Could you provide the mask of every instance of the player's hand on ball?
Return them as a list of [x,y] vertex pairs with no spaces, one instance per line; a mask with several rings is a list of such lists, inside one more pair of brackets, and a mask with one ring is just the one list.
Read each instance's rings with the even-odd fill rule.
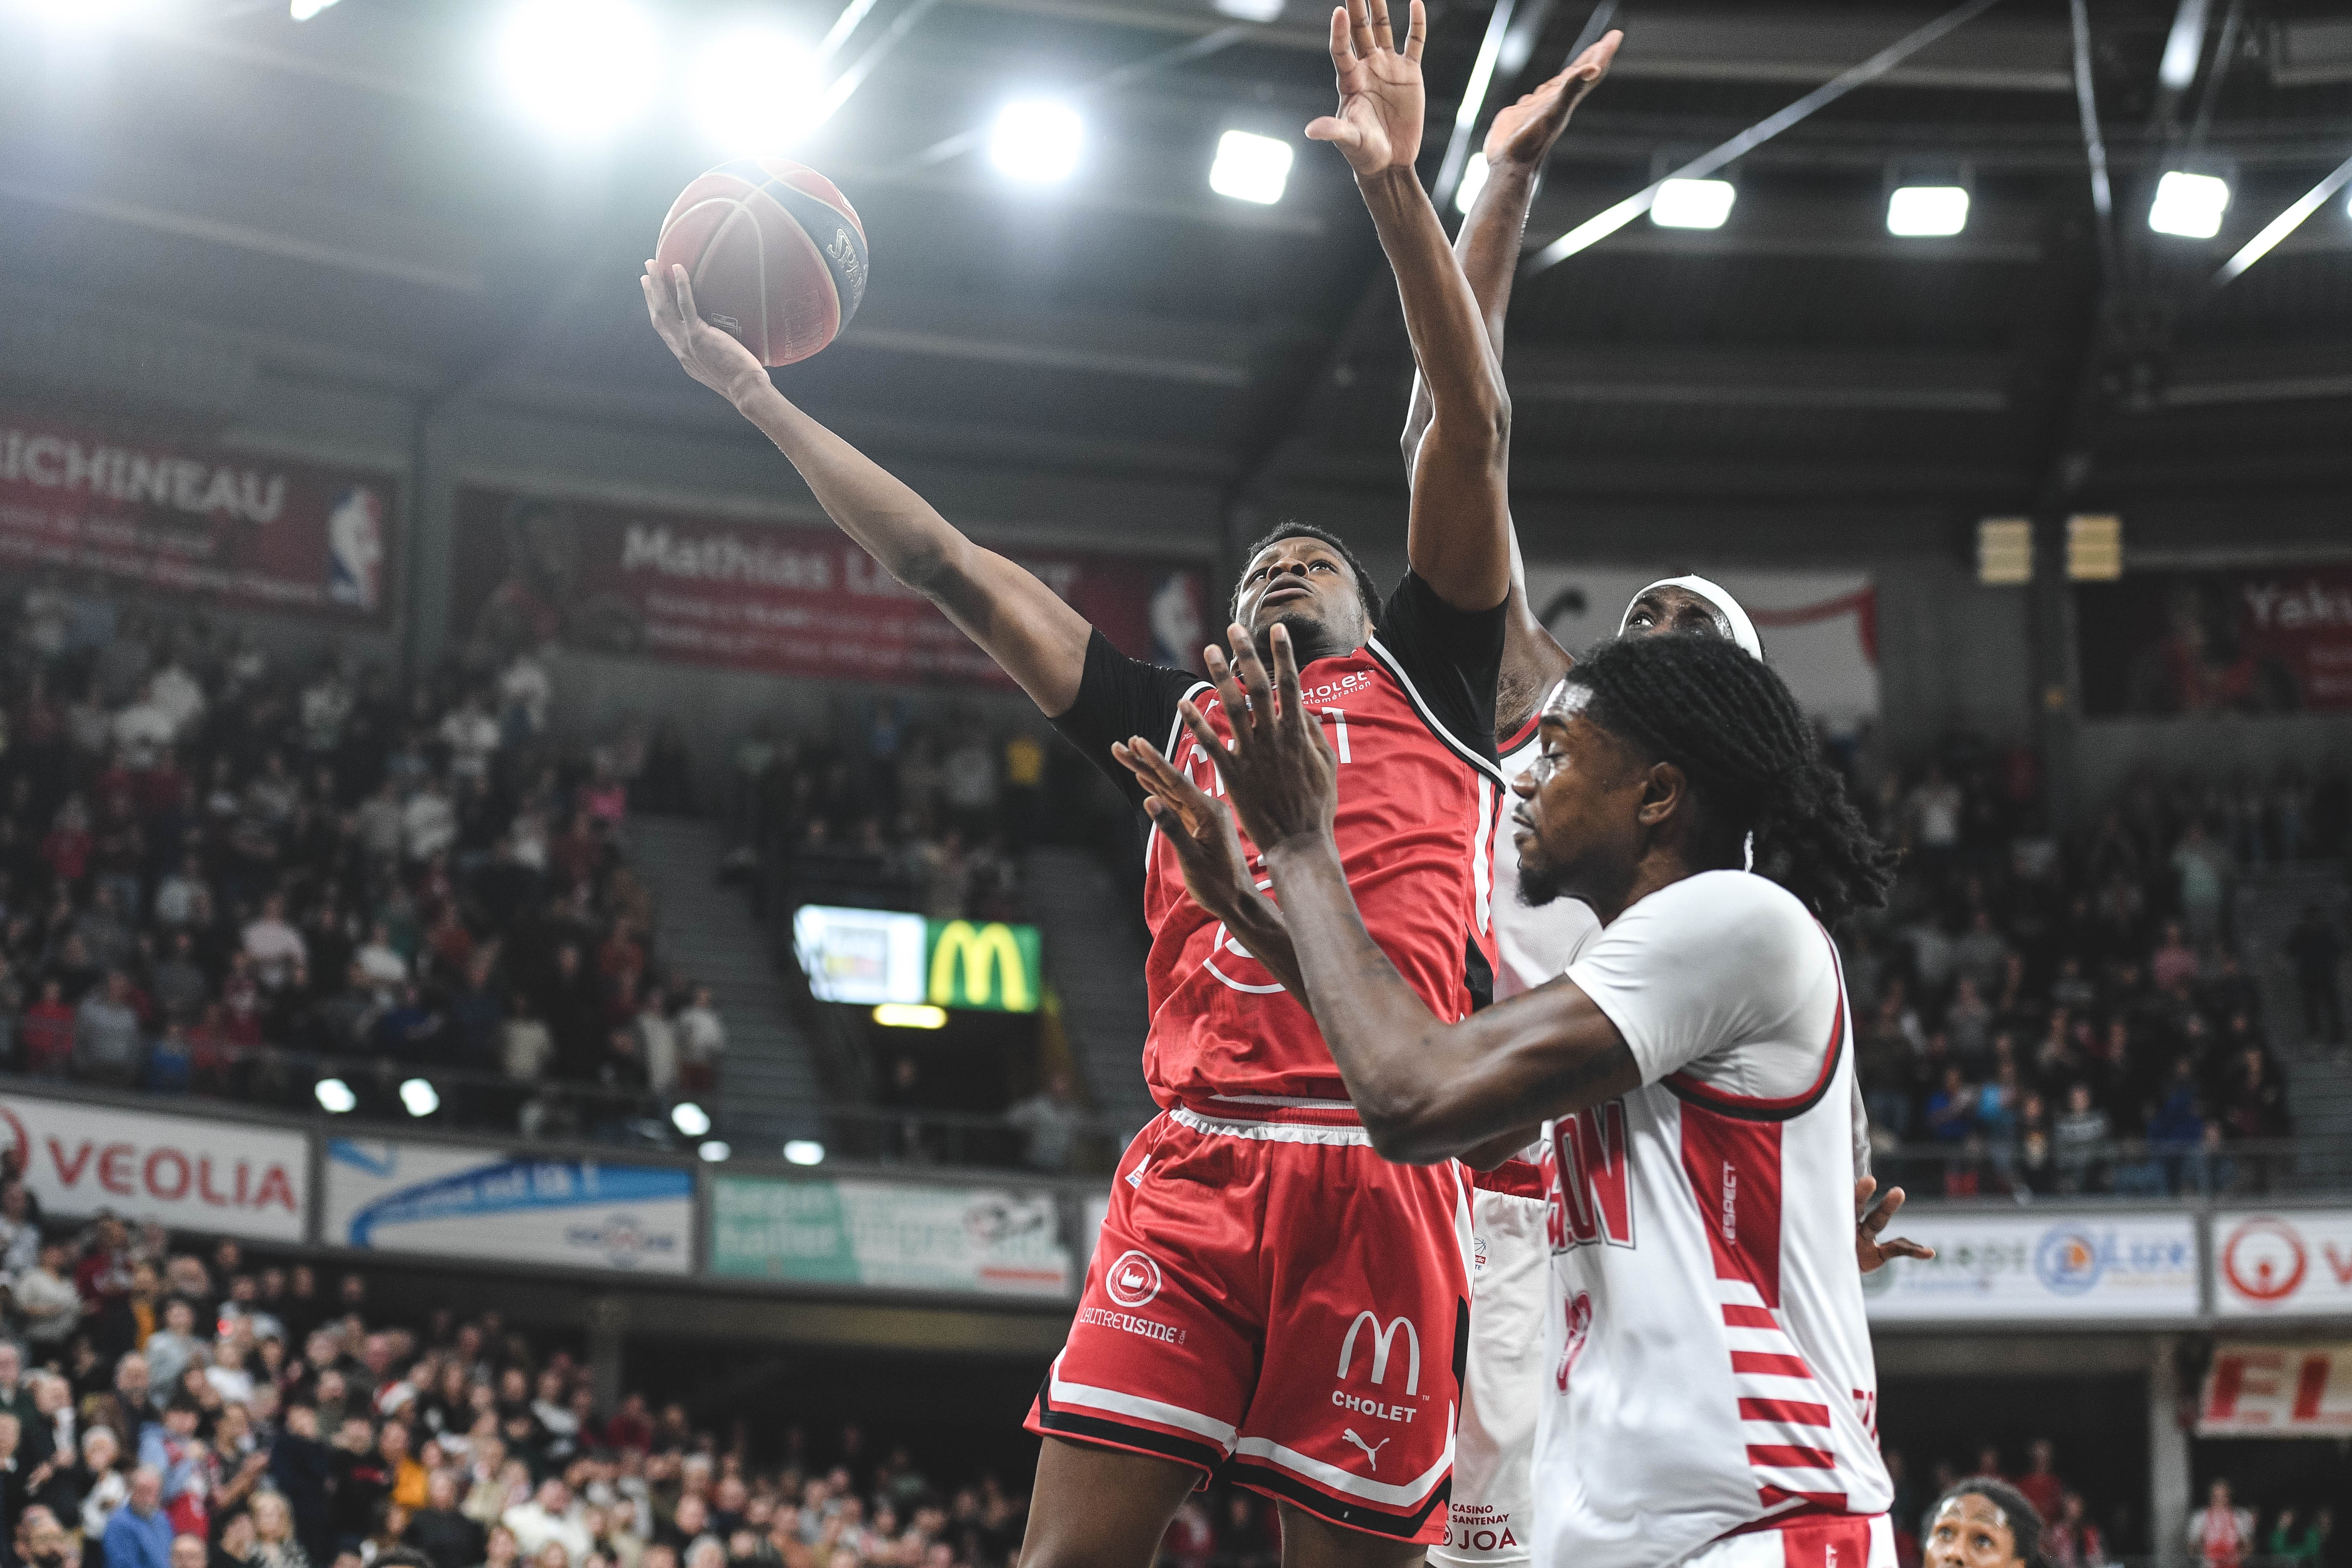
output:
[[690,281],[684,266],[674,265],[664,278],[656,262],[648,259],[641,283],[654,327],[691,377],[735,403],[744,393],[770,386],[766,370],[748,347],[729,333],[703,320],[696,310]]
[[1427,30],[1423,0],[1410,0],[1409,28],[1402,51],[1396,46],[1386,0],[1350,0],[1331,13],[1330,50],[1341,99],[1336,114],[1314,120],[1306,129],[1307,137],[1337,144],[1360,179],[1412,165],[1421,153],[1425,96],[1420,64]]
[[1140,736],[1112,747],[1114,758],[1132,772],[1147,793],[1145,808],[1177,857],[1188,891],[1202,908],[1231,926],[1237,924],[1246,904],[1261,898],[1230,814]]
[[1905,1237],[1881,1239],[1882,1233],[1906,1203],[1906,1194],[1900,1186],[1890,1190],[1885,1203],[1873,1212],[1868,1205],[1878,1186],[1874,1177],[1864,1176],[1856,1182],[1854,1192],[1857,1218],[1856,1255],[1861,1272],[1869,1275],[1898,1257],[1931,1260],[1936,1255],[1932,1248]]
[[1612,30],[1580,54],[1560,72],[1497,113],[1482,147],[1488,164],[1507,163],[1540,166],[1565,128],[1575,109],[1607,73],[1623,37],[1622,32]]
[[1276,666],[1271,680],[1244,626],[1231,626],[1232,657],[1212,645],[1204,657],[1235,740],[1228,748],[1189,700],[1179,706],[1186,725],[1217,765],[1242,826],[1263,855],[1294,838],[1330,834],[1337,806],[1337,758],[1317,719],[1306,710],[1287,627],[1276,625],[1269,634]]

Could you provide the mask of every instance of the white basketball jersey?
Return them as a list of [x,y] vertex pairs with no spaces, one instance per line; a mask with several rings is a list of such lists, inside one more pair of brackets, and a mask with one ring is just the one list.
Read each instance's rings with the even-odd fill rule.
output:
[[1852,1036],[1835,950],[1825,931],[1785,889],[1748,872],[1715,871],[1683,879],[1638,901],[1586,946],[1568,974],[1619,1027],[1641,1068],[1643,1088],[1546,1128],[1552,1295],[1535,1472],[1535,1562],[1562,1568],[1662,1568],[1745,1526],[1806,1516],[1883,1514],[1892,1494],[1874,1439],[1876,1382],[1853,1238]]
[[[1519,803],[1515,793],[1504,797],[1505,818],[1496,833],[1492,920],[1498,952],[1494,998],[1498,1002],[1533,989],[1563,974],[1580,949],[1601,931],[1600,923],[1588,904],[1564,897],[1536,910],[1520,900],[1518,859],[1514,837],[1516,826],[1507,814]],[[1521,742],[1503,756],[1501,770],[1506,781],[1515,781],[1531,766],[1542,749],[1532,721]]]

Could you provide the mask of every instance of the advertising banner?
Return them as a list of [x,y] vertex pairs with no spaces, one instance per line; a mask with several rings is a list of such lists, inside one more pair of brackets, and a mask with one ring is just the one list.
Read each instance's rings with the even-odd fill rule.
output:
[[[1731,568],[1705,574],[1735,596],[1748,612],[1769,659],[1807,712],[1843,732],[1879,712],[1877,597],[1867,574]],[[1528,562],[1527,568],[1528,596],[1555,637],[1573,654],[1616,634],[1633,595],[1656,581],[1691,572],[1688,563],[1579,566]]]
[[[832,526],[787,525],[639,507],[545,499],[512,491],[467,488],[457,497],[450,613],[462,636],[503,649],[556,642],[593,651],[640,655],[674,662],[814,678],[1010,686],[1009,679],[925,599],[899,585]],[[1131,656],[1187,667],[1196,660],[1208,626],[1203,573],[1196,562],[1023,549],[1008,552]]]
[[2076,621],[2085,712],[2093,717],[2352,710],[2352,566],[2231,572],[2131,574],[2114,583],[2078,587]]
[[1056,1201],[1050,1193],[847,1180],[830,1181],[721,1176],[711,1183],[710,1271],[719,1277],[1065,1300],[1074,1289],[1072,1258],[1060,1237]]
[[565,1158],[534,1158],[414,1141],[383,1142],[337,1138],[328,1141],[320,1239],[329,1245],[519,1263],[656,1274],[686,1274],[692,1266],[693,1173],[684,1169]]
[[47,1214],[81,1218],[107,1209],[133,1221],[156,1220],[173,1229],[292,1243],[303,1242],[310,1200],[308,1141],[301,1132],[220,1120],[128,1110],[106,1105],[75,1103],[0,1093],[0,1135],[24,1154],[26,1184]]
[[928,919],[919,915],[806,904],[794,912],[795,950],[817,999],[854,1005],[928,1003],[941,1007],[1024,1013],[1036,1011],[1042,998],[1042,940],[1037,927],[1025,924]]
[[2352,1342],[2287,1344],[2224,1342],[2217,1346],[2201,1392],[2197,1428],[2200,1436],[2352,1437]]
[[1869,1315],[1874,1322],[1958,1321],[2004,1321],[2193,1319],[2200,1310],[2199,1253],[2193,1220],[2189,1215],[1983,1215],[1909,1209],[1897,1228],[1937,1251],[1934,1260],[1899,1259],[1863,1279]]
[[397,498],[394,481],[380,474],[222,451],[192,442],[120,437],[47,416],[0,411],[0,575],[32,578],[46,567],[77,576],[91,572],[130,587],[186,595],[226,607],[300,614],[357,625],[385,625],[396,576]]
[[2273,1318],[2325,1315],[2352,1318],[2352,1209],[2276,1211],[2221,1211],[2213,1217],[2214,1305],[2217,1316]]

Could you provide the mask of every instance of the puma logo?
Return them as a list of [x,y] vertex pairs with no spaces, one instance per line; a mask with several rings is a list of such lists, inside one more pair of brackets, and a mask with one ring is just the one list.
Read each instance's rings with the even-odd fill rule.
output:
[[1343,1431],[1343,1438],[1366,1453],[1369,1468],[1376,1472],[1378,1449],[1387,1446],[1389,1442],[1393,1441],[1393,1437],[1382,1439],[1379,1445],[1367,1444],[1351,1427]]

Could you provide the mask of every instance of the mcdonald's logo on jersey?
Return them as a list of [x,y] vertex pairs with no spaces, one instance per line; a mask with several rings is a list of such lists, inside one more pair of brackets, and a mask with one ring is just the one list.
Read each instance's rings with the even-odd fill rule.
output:
[[1622,1100],[1587,1109],[1553,1123],[1546,1148],[1549,1242],[1554,1253],[1599,1243],[1631,1248],[1634,1245],[1625,1112]]
[[1036,1011],[1041,998],[1041,940],[1034,925],[956,921],[928,922],[926,1000],[934,1006],[1025,1013]]
[[1358,1312],[1342,1341],[1336,1377],[1348,1377],[1360,1334],[1367,1325],[1370,1325],[1370,1382],[1376,1386],[1384,1385],[1397,1335],[1402,1330],[1407,1347],[1405,1394],[1417,1394],[1421,1356],[1417,1331],[1408,1316],[1399,1315],[1383,1328],[1376,1312],[1366,1310]]

